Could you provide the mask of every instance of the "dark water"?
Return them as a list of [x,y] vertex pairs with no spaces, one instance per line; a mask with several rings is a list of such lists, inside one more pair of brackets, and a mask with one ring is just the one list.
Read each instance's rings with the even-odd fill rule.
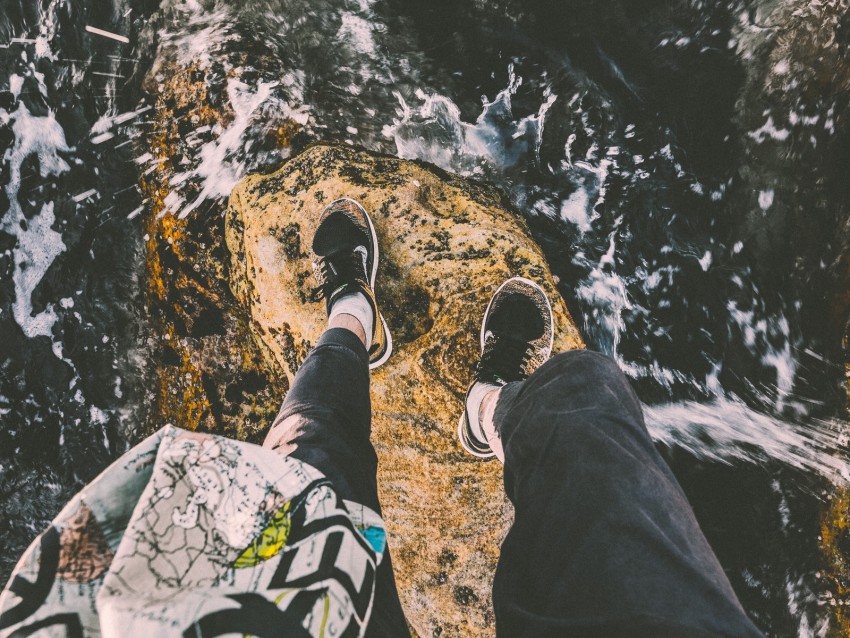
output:
[[[3,575],[16,555],[74,491],[123,451],[144,422],[149,331],[143,302],[144,220],[152,211],[137,185],[153,159],[146,154],[162,60],[205,69],[211,93],[230,105],[235,117],[227,127],[190,133],[167,203],[169,215],[207,214],[243,173],[281,163],[289,152],[269,144],[269,130],[292,120],[302,126],[293,150],[313,140],[336,140],[426,161],[504,187],[541,242],[589,346],[616,356],[647,404],[650,430],[667,452],[748,610],[773,635],[819,635],[829,629],[831,589],[818,545],[820,514],[830,495],[848,480],[846,422],[841,419],[846,278],[850,134],[848,119],[850,21],[847,2],[511,2],[291,1],[122,3],[2,0],[0,48],[0,145],[4,150],[0,204],[0,502]],[[86,31],[87,24],[128,38],[127,43]]]

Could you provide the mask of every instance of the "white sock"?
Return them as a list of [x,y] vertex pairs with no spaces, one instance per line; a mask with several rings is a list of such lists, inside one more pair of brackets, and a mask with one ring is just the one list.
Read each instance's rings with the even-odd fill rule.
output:
[[366,337],[366,346],[367,352],[371,345],[375,318],[372,307],[369,301],[363,293],[357,292],[347,294],[335,301],[331,307],[331,311],[328,319],[329,323],[333,319],[340,314],[347,314],[353,316],[361,323]]
[[[493,422],[493,409],[489,409],[483,419],[480,419],[480,408],[484,397],[492,391],[501,389],[499,385],[478,382],[473,385],[468,394],[466,402],[466,409],[472,432],[480,441],[485,441],[489,442],[494,438],[498,439]],[[495,406],[496,401],[491,401],[491,407]]]

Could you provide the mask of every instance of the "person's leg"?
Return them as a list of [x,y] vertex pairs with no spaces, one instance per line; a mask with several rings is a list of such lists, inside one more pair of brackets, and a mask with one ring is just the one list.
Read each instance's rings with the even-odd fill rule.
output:
[[[376,482],[377,458],[370,441],[371,421],[368,357],[365,346],[355,333],[343,328],[331,328],[321,337],[300,368],[264,444],[279,452],[309,464],[327,476],[341,498],[361,503],[381,514]],[[377,572],[375,599],[367,637],[393,637],[409,635],[393,576],[389,547]]]
[[640,404],[624,375],[610,358],[589,351],[573,351],[551,358],[526,380],[507,384],[497,392],[492,421],[500,435],[504,451],[506,492],[516,509],[516,518],[503,544],[494,585],[494,601],[498,636],[529,636],[761,636],[740,605],[675,478],[655,448],[645,428]]
[[[364,239],[350,227],[336,213],[348,215],[365,215],[365,211],[349,200],[341,200],[328,207],[322,217],[330,223],[320,225],[313,249],[320,259],[334,260],[330,273],[356,279],[356,286],[327,276],[323,292],[328,300],[329,327],[302,363],[285,398],[280,412],[267,435],[264,445],[316,468],[330,480],[340,498],[360,503],[381,514],[376,481],[377,458],[371,442],[370,368],[386,360],[391,348],[391,340],[375,304],[372,291],[376,268],[364,257],[363,266],[350,273],[351,241],[357,246],[371,239],[368,225]],[[388,548],[377,572],[374,605],[366,636],[370,638],[408,636],[409,632],[399,599],[393,575],[390,553]]]
[[330,479],[340,497],[360,503],[380,512],[376,482],[377,458],[370,441],[371,417],[368,361],[364,345],[354,332],[343,328],[329,328],[322,336],[301,365],[281,408],[265,439],[264,446],[313,466]]

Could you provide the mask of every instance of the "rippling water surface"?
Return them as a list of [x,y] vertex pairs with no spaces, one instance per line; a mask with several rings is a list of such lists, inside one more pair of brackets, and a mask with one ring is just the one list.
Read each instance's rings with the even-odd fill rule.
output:
[[[150,146],[158,92],[174,64],[203,73],[210,97],[231,112],[225,123],[209,127],[176,115],[184,141],[163,194],[166,216],[213,215],[241,175],[274,166],[311,141],[331,139],[430,163],[502,187],[537,235],[589,346],[615,356],[647,404],[648,426],[670,458],[748,610],[773,635],[826,635],[841,590],[826,573],[820,540],[823,513],[848,480],[847,429],[842,413],[844,324],[846,320],[850,68],[847,64],[850,23],[847,2],[740,1],[728,2],[477,2],[374,0],[250,0],[246,2],[92,2],[4,0],[0,22],[0,146],[3,152],[0,236],[0,505],[6,525],[2,571],[67,498],[130,444],[145,415],[148,330],[143,298],[145,223],[153,208],[139,184],[159,166]],[[298,130],[283,148],[273,140],[284,126]]]

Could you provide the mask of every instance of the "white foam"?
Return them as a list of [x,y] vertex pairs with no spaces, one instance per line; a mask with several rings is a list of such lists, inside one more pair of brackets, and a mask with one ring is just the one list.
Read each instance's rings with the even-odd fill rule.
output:
[[759,463],[772,459],[778,460],[792,467],[817,474],[839,483],[850,483],[850,467],[845,453],[848,434],[848,423],[841,421],[815,421],[804,423],[784,420],[755,411],[736,398],[721,397],[705,403],[692,401],[644,407],[646,423],[652,438],[670,446],[678,446],[703,459],[729,463],[736,461]]
[[747,136],[762,144],[765,140],[770,139],[781,142],[786,141],[790,136],[790,131],[784,128],[780,129],[774,123],[773,117],[770,115],[764,125],[758,129],[749,132]]
[[[763,357],[763,362],[775,369],[777,377],[776,382],[776,389],[777,393],[776,406],[780,410],[786,407],[786,399],[792,392],[797,371],[798,363],[792,349],[792,339],[789,322],[786,317],[780,316],[772,322],[773,333],[778,331],[781,337],[779,346],[770,345]],[[768,339],[768,343],[773,344],[777,339]]]
[[59,151],[68,151],[63,130],[51,113],[42,117],[33,117],[22,103],[10,117],[16,141],[9,153],[9,181],[4,189],[10,205],[0,224],[3,230],[16,236],[17,242],[13,252],[14,269],[12,275],[15,292],[15,301],[12,308],[14,318],[27,337],[50,336],[57,317],[51,305],[34,316],[31,298],[32,294],[57,256],[65,250],[61,234],[52,229],[55,219],[53,202],[46,203],[32,219],[26,220],[18,203],[22,164],[29,156],[36,155],[38,159],[39,172],[42,177],[59,174],[68,170],[68,165],[59,155]]
[[10,203],[9,209],[2,221],[2,228],[14,234],[14,228],[20,220],[22,214],[17,203],[17,194],[20,187],[20,168],[25,159],[33,154],[37,155],[41,177],[60,174],[69,170],[69,166],[59,155],[59,151],[68,151],[63,129],[51,113],[42,117],[32,116],[24,104],[20,104],[17,110],[11,114],[12,130],[15,136],[15,143],[9,153],[9,182],[6,186],[6,193]]
[[181,14],[180,19],[174,22],[183,30],[176,32],[161,31],[160,37],[163,44],[171,45],[178,64],[182,66],[194,65],[206,70],[212,62],[212,55],[215,51],[215,45],[229,39],[228,28],[233,20],[227,8],[218,8],[214,10],[207,10],[195,1],[186,1],[176,8]]
[[790,63],[786,60],[781,60],[773,66],[773,73],[777,75],[785,75],[789,73],[790,69]]
[[579,231],[586,232],[591,229],[590,216],[588,212],[589,204],[589,200],[588,195],[584,188],[579,187],[566,199],[561,203],[560,212],[561,218],[576,225]]
[[615,271],[615,232],[609,235],[609,247],[596,266],[591,269],[588,275],[576,288],[576,296],[590,306],[590,316],[584,320],[592,319],[593,323],[587,327],[598,333],[595,338],[601,350],[616,358],[622,332],[625,327],[623,312],[632,308],[624,280]]
[[[730,299],[727,303],[730,324],[736,324],[744,337],[744,345],[754,354],[761,357],[761,363],[765,366],[773,368],[776,374],[774,407],[777,411],[788,410],[802,414],[806,411],[803,406],[790,402],[789,398],[792,394],[799,366],[799,362],[795,353],[800,345],[799,338],[792,332],[790,320],[782,313],[766,314],[762,306],[755,309],[741,309],[736,301]],[[733,276],[731,281],[743,289],[743,281],[737,276]],[[749,291],[752,299],[760,299],[757,289]]]
[[508,84],[491,102],[482,97],[482,110],[474,123],[463,122],[459,108],[450,98],[437,94],[429,94],[417,89],[416,96],[422,103],[413,109],[398,92],[393,92],[401,106],[393,125],[383,127],[383,135],[394,140],[398,156],[408,159],[423,159],[451,171],[468,176],[480,176],[487,170],[504,171],[530,159],[529,152],[533,152],[533,159],[539,162],[539,152],[546,115],[558,97],[548,91],[544,92],[545,97],[536,114],[514,120],[511,108],[511,98],[522,83],[522,78],[515,74],[513,64],[508,67]]
[[[263,116],[259,109],[272,96],[272,89],[277,86],[276,82],[258,82],[256,87],[252,87],[234,78],[229,78],[227,91],[234,118],[230,125],[215,139],[201,147],[198,153],[199,163],[197,168],[191,171],[192,176],[201,179],[202,188],[196,199],[179,211],[179,217],[184,218],[203,202],[208,199],[228,196],[232,189],[244,173],[244,157],[249,148],[245,133],[255,116]],[[172,206],[176,201],[166,201],[167,209],[173,212],[177,211]],[[233,157],[242,158],[242,161],[233,161]],[[177,174],[174,179],[178,180],[181,176]]]
[[337,38],[343,41],[351,44],[358,53],[371,57],[375,56],[376,52],[376,47],[373,35],[373,28],[372,23],[353,13],[349,12],[343,12],[341,16],[341,25],[337,34]]
[[24,80],[22,76],[12,73],[14,74],[10,74],[8,81],[10,91],[16,99],[19,98],[22,88]]
[[34,316],[31,298],[32,294],[53,262],[65,249],[61,234],[53,230],[52,226],[55,221],[53,202],[47,202],[42,208],[28,223],[26,230],[17,230],[17,244],[14,250],[14,262],[13,281],[15,288],[15,301],[13,305],[13,316],[27,337],[51,336],[53,326],[58,317],[51,306]]

